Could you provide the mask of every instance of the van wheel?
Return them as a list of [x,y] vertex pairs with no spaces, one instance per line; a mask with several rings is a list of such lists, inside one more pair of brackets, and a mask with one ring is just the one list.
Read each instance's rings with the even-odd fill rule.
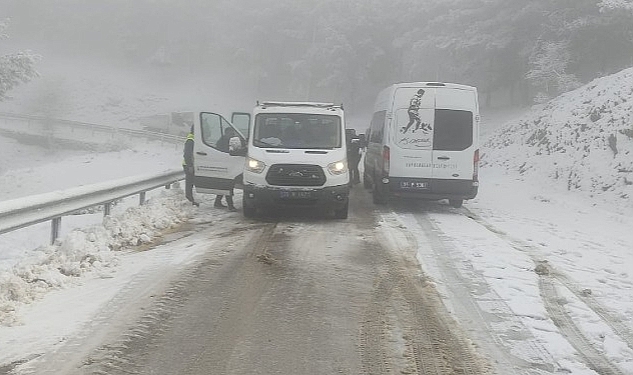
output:
[[334,218],[337,219],[346,219],[348,218],[349,202],[347,202],[342,208],[334,211]]
[[458,208],[462,207],[463,201],[463,199],[449,199],[449,203],[452,207],[457,208]]
[[363,187],[366,189],[370,189],[371,187],[371,182],[370,182],[366,173],[363,173]]
[[377,184],[373,184],[373,193],[372,195],[374,204],[385,204],[387,200],[384,192],[381,191],[381,187]]
[[255,206],[251,203],[250,203],[245,199],[243,199],[242,204],[242,208],[244,217],[248,218],[252,218],[256,216],[257,210]]

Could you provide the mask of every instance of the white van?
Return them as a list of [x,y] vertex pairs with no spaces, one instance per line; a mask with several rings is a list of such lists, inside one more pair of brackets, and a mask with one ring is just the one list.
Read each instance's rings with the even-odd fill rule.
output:
[[413,198],[435,200],[447,199],[453,207],[460,207],[464,201],[475,197],[478,191],[479,135],[480,120],[477,91],[475,87],[457,84],[432,82],[416,82],[395,84],[381,91],[376,100],[371,124],[366,134],[367,148],[364,163],[363,181],[366,188],[373,188],[373,199],[375,203],[384,203],[391,197]]
[[329,103],[299,102],[259,102],[253,111],[247,144],[247,154],[243,175],[243,212],[246,217],[254,216],[259,209],[278,206],[298,206],[313,210],[325,210],[333,213],[335,218],[345,219],[348,215],[349,175],[347,164],[344,122],[344,112],[342,106]]

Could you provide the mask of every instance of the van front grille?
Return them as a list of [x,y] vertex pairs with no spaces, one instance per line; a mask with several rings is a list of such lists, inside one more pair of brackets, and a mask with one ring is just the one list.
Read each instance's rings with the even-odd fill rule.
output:
[[271,166],[266,176],[266,181],[273,186],[321,186],[325,184],[326,178],[322,168],[317,165],[289,164],[276,164]]

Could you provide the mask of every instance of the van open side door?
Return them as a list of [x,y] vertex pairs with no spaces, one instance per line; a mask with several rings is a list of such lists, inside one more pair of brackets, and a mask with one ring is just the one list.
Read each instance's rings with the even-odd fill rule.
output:
[[229,152],[237,147],[244,147],[246,142],[241,132],[222,116],[216,113],[208,112],[200,112],[194,122],[194,164],[195,174],[194,183],[197,192],[225,195],[229,194],[239,176],[242,174],[244,163],[244,156],[235,156],[236,152]]

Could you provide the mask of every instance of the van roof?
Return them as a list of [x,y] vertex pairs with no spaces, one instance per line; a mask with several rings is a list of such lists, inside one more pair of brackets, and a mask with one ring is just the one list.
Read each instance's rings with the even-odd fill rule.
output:
[[343,104],[335,105],[334,103],[316,102],[302,102],[280,101],[264,101],[260,102],[258,100],[257,105],[264,108],[267,107],[304,107],[327,108],[338,108],[343,109]]
[[257,112],[269,112],[273,113],[277,112],[304,113],[330,113],[334,112],[342,116],[343,108],[343,104],[337,105],[332,103],[316,102],[297,102],[275,101],[264,101],[260,102],[258,101],[255,110]]
[[403,83],[397,83],[392,85],[391,88],[411,87],[415,88],[419,87],[440,88],[448,88],[457,89],[470,90],[477,91],[476,87],[462,84],[451,83],[439,82],[407,82]]

